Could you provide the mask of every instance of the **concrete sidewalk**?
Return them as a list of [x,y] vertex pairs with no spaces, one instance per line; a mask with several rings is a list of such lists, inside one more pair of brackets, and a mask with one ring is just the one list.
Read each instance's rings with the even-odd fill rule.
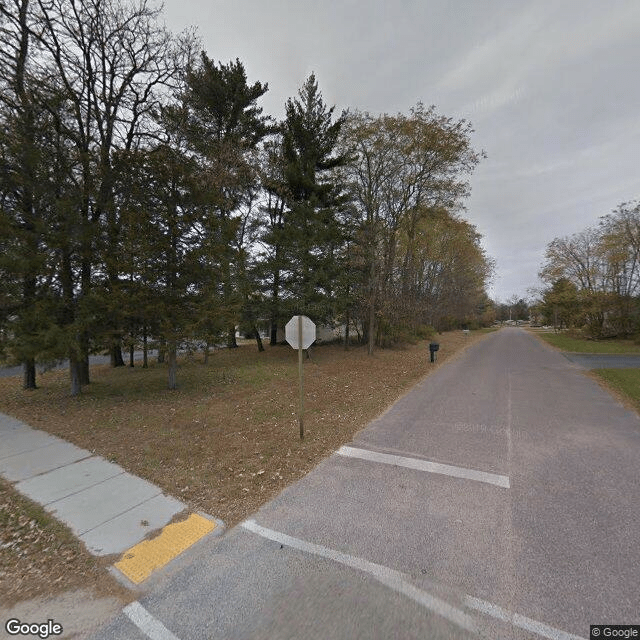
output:
[[17,490],[43,506],[45,510],[67,525],[92,554],[99,556],[122,553],[145,538],[149,532],[165,526],[174,516],[187,508],[184,503],[163,494],[160,488],[140,478],[126,472],[119,466],[61,439],[35,429],[0,412],[0,475],[13,483]]

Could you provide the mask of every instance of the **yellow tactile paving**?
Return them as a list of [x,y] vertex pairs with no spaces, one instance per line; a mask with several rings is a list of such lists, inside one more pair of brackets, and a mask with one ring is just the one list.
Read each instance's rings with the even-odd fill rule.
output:
[[184,521],[167,525],[157,537],[151,540],[142,541],[124,553],[122,557],[114,566],[135,584],[141,583],[156,569],[166,564],[216,527],[216,523],[209,520],[197,514],[192,514]]

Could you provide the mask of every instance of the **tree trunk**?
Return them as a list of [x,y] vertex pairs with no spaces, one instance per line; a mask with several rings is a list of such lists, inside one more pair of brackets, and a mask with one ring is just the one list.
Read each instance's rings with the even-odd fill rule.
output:
[[159,341],[159,343],[157,361],[160,365],[161,364],[165,362],[166,342],[165,338],[163,336]]
[[236,331],[235,326],[230,326],[228,330],[228,334],[227,343],[228,348],[237,348],[238,346],[236,339]]
[[[83,154],[82,167],[83,191],[80,212],[81,216],[80,271],[80,280],[81,296],[84,301],[90,296],[92,287],[92,261],[94,260],[92,223],[97,220],[90,220],[90,196],[88,191],[91,180],[91,170],[88,160],[89,153]],[[88,329],[80,332],[79,346],[80,352],[80,376],[81,384],[90,384],[89,357],[89,334]]]
[[79,395],[81,391],[80,370],[80,363],[75,353],[71,353],[69,359],[69,367],[71,383],[71,396],[74,397]]
[[210,352],[210,342],[207,340],[205,344],[204,353],[204,365],[208,364]]
[[78,363],[80,380],[81,385],[85,385],[90,384],[89,357],[89,338],[87,330],[80,333],[79,345],[80,353],[80,358]]
[[346,351],[349,347],[350,337],[349,333],[349,329],[350,321],[349,313],[347,310],[345,318],[345,331],[344,344],[344,348]]
[[177,388],[177,347],[175,339],[173,339],[169,342],[168,355],[168,389],[173,390]]
[[34,358],[27,358],[23,363],[23,389],[36,389],[36,367]]
[[143,368],[148,368],[148,343],[147,330],[146,325],[143,328]]
[[129,367],[134,367],[134,347],[133,342],[129,347]]
[[375,305],[376,283],[376,277],[375,258],[372,252],[370,257],[369,280],[370,294],[369,299],[368,330],[367,328],[368,346],[368,354],[369,356],[373,355],[374,347],[375,325]]
[[112,343],[110,350],[111,367],[119,367],[125,365],[123,358],[121,346],[120,341]]
[[[279,296],[280,274],[279,269],[275,269],[273,273],[273,280],[271,294],[271,317],[270,340],[270,345],[273,346],[277,345],[278,318],[279,312]],[[276,252],[276,260],[277,258],[277,250]]]
[[382,328],[380,324],[380,322],[377,327],[375,343],[379,346],[382,344],[381,338],[382,336]]
[[262,343],[262,340],[259,333],[258,329],[254,325],[253,329],[259,352],[263,352],[264,351],[264,347]]
[[358,321],[354,322],[354,328],[356,332],[357,338],[357,344],[364,344],[366,337],[365,333],[366,329],[366,325],[363,324],[363,332],[361,335],[360,330],[360,329],[358,325]]
[[[67,328],[72,324],[75,318],[75,312],[73,290],[73,273],[71,255],[66,246],[62,256],[62,285],[65,304],[64,313],[64,323]],[[80,336],[76,334],[72,345],[69,349],[69,369],[71,386],[70,391],[72,397],[79,395],[81,390],[81,372],[80,361],[78,356],[79,348]]]
[[374,350],[375,330],[375,305],[372,297],[369,307],[368,330],[368,355],[372,355]]
[[[28,0],[22,0],[18,5],[19,32],[18,30],[19,43],[15,53],[15,87],[20,107],[18,111],[19,127],[20,170],[23,187],[17,204],[21,210],[23,218],[23,228],[27,233],[25,262],[27,263],[36,257],[38,249],[38,234],[36,227],[34,200],[32,189],[37,186],[34,159],[34,143],[35,139],[34,112],[31,95],[26,86],[25,79],[25,72],[30,53],[29,49],[30,29],[28,25]],[[32,309],[36,298],[37,286],[36,274],[32,265],[28,265],[24,281],[22,302],[25,310]],[[27,357],[23,363],[23,389],[36,389],[36,376],[35,359]]]

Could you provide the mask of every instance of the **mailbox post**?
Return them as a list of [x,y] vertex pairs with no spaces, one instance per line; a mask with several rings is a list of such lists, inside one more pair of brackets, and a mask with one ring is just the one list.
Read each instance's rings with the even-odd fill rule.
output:
[[430,362],[433,362],[432,363],[436,361],[436,353],[439,349],[439,343],[433,342],[432,341],[429,345],[430,355]]

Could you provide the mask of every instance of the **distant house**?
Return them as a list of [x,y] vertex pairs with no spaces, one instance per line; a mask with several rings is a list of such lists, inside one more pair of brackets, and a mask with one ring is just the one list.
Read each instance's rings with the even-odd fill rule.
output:
[[[326,325],[316,325],[316,339],[315,344],[320,344],[330,342],[341,339],[343,339],[345,331],[345,325],[341,324],[334,327],[324,324]],[[277,334],[277,342],[280,343],[285,342],[285,333],[283,327],[279,327]],[[268,339],[270,334],[266,331],[261,334],[264,339]]]
[[345,324],[341,324],[334,327],[327,325],[318,325],[316,329],[316,343],[329,342],[340,339],[340,340],[344,338],[345,330]]
[[[344,336],[345,324],[336,325],[335,327],[325,324],[316,325],[316,339],[315,344],[321,344],[324,342],[332,342],[335,340],[341,340]],[[279,344],[286,341],[284,335],[284,327],[278,327],[278,332],[276,340]],[[268,340],[271,335],[268,329],[263,329],[259,332],[261,338],[264,340]],[[240,327],[236,327],[236,338],[242,338],[243,335],[240,331]]]

